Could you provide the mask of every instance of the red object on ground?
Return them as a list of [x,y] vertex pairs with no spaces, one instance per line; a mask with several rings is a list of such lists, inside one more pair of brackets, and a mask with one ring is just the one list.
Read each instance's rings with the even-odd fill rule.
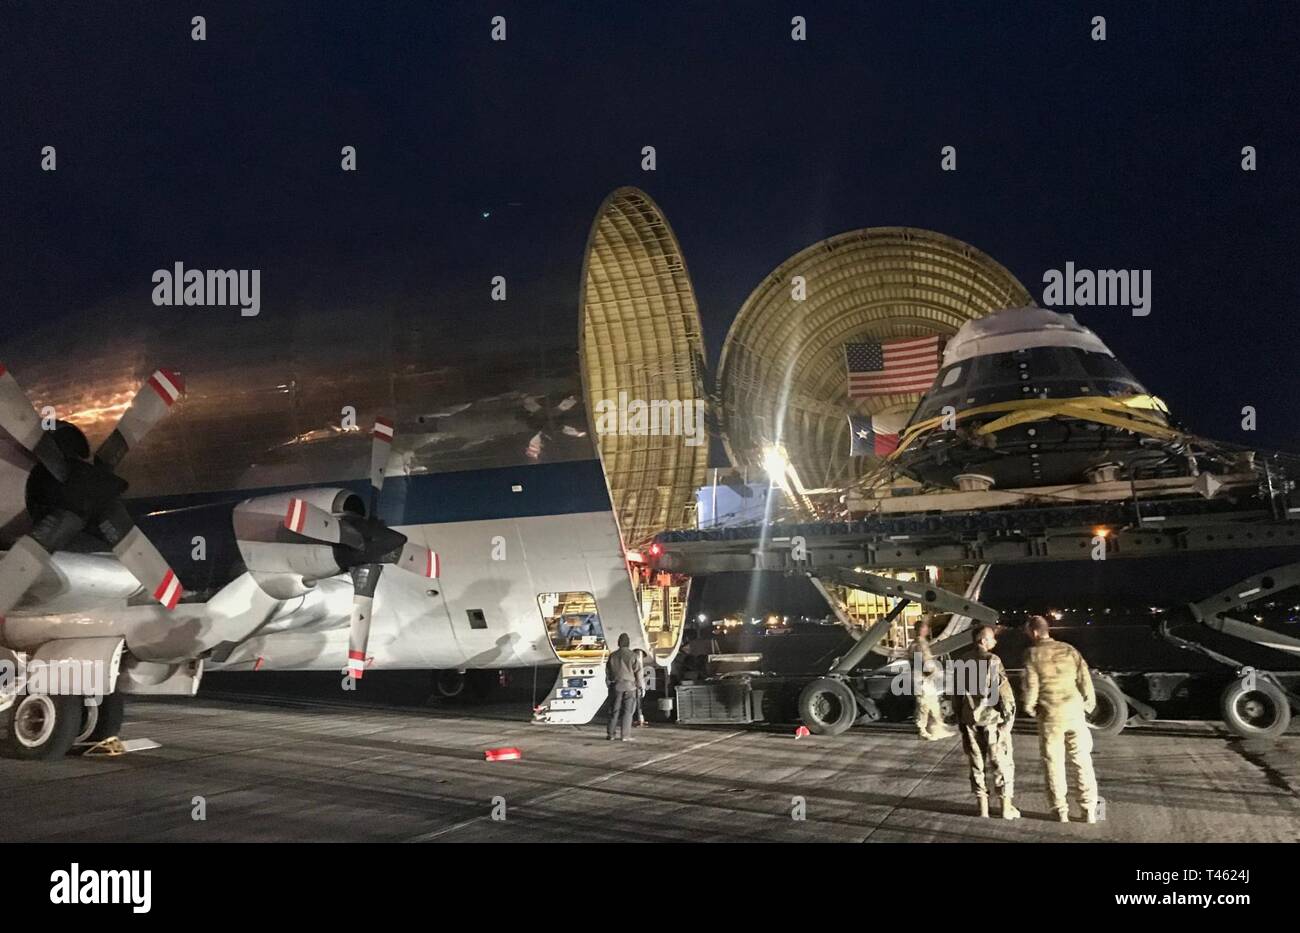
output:
[[508,747],[485,750],[485,759],[488,761],[513,760],[522,759],[521,751],[518,748]]
[[796,739],[808,736],[811,734],[809,730],[806,726],[801,725],[796,728],[794,735]]

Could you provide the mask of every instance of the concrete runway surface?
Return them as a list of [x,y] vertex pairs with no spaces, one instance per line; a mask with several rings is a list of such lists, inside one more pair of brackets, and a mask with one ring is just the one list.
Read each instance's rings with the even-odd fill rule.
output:
[[[70,758],[50,764],[0,760],[0,841],[794,841],[883,842],[979,841],[1300,842],[1300,734],[1294,731],[1277,743],[1241,743],[1212,723],[1168,723],[1132,728],[1119,737],[1098,740],[1094,758],[1110,818],[1095,826],[1049,822],[1032,725],[1022,723],[1015,735],[1021,821],[975,818],[959,741],[921,742],[905,724],[876,725],[833,738],[794,738],[791,730],[649,725],[630,743],[607,743],[603,724],[545,728],[524,722],[526,706],[396,708],[355,700],[207,693],[194,700],[142,699],[129,704],[124,738],[152,737],[164,747],[107,759]],[[516,745],[524,754],[520,761],[486,762],[484,748]],[[193,820],[194,797],[205,798],[206,821]],[[506,819],[492,819],[493,797],[504,797]],[[796,795],[806,799],[806,820],[792,819]]]

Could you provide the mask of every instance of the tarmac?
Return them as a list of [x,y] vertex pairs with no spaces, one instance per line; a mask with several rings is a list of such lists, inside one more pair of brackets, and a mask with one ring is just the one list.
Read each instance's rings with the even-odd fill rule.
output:
[[[353,697],[329,698],[204,691],[197,699],[141,698],[130,702],[123,738],[152,738],[163,747],[110,758],[69,757],[49,764],[0,759],[0,841],[335,841],[476,842],[608,841],[1047,842],[1300,842],[1300,735],[1294,730],[1277,742],[1241,742],[1213,722],[1149,723],[1097,741],[1094,759],[1108,818],[1096,825],[1050,821],[1032,724],[1022,722],[1014,736],[1021,821],[976,818],[959,740],[922,742],[904,722],[857,728],[841,736],[795,738],[792,728],[645,726],[628,743],[607,741],[603,722],[580,727],[537,726],[528,722],[528,704],[400,706]],[[504,746],[521,750],[520,760],[486,761],[484,751]]]

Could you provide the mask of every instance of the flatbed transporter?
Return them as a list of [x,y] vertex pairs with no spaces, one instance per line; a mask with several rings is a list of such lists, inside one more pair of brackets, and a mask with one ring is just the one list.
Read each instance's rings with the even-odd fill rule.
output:
[[[972,622],[997,623],[1003,614],[976,598],[990,567],[1093,559],[1130,561],[1235,551],[1259,562],[1258,572],[1182,605],[1177,615],[1209,638],[1174,633],[1176,619],[1162,618],[1155,626],[1161,641],[1197,661],[1183,669],[1141,670],[1108,664],[1097,671],[1098,708],[1090,718],[1095,731],[1117,735],[1132,719],[1155,720],[1160,702],[1180,691],[1220,689],[1218,708],[1227,729],[1242,737],[1273,737],[1287,731],[1293,710],[1300,710],[1300,640],[1250,622],[1250,606],[1300,584],[1300,564],[1287,549],[1300,548],[1300,495],[1265,464],[1225,475],[1101,482],[1046,489],[949,491],[880,497],[849,505],[863,513],[854,520],[672,531],[658,535],[647,553],[654,569],[694,578],[722,572],[777,572],[806,575],[848,629],[855,628],[827,585],[849,586],[895,600],[890,612],[871,626],[828,670],[802,674],[724,676],[678,687],[678,715],[681,722],[751,722],[764,720],[764,697],[796,693],[799,718],[815,733],[838,734],[856,723],[877,722],[896,699],[890,695],[901,662],[872,669],[863,665],[904,608],[914,602],[928,612],[950,615],[932,646],[940,658],[969,645]],[[928,567],[979,567],[966,593],[952,592],[924,581],[902,582],[882,573]]]

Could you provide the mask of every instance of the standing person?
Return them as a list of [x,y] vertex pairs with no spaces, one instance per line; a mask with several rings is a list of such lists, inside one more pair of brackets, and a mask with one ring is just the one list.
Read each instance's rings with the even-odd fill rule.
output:
[[1086,662],[1074,646],[1051,639],[1049,624],[1044,616],[1034,615],[1027,624],[1026,631],[1031,643],[1026,660],[1025,685],[1025,706],[1029,714],[1037,717],[1041,753],[1045,769],[1049,801],[1060,822],[1069,822],[1066,775],[1067,758],[1086,822],[1096,823],[1098,790],[1091,757],[1093,741],[1086,717],[1096,706],[1094,688]]
[[630,735],[638,691],[642,676],[642,664],[637,654],[630,649],[630,638],[626,632],[618,636],[618,649],[609,655],[606,667],[606,678],[612,702],[607,735],[608,740],[614,740],[617,725],[622,742],[632,740]]
[[939,700],[942,690],[942,672],[933,657],[930,646],[930,626],[928,620],[922,619],[916,624],[915,637],[911,649],[912,656],[913,690],[915,701],[915,720],[919,735],[925,740],[936,740],[948,738],[954,734],[944,723]]
[[1001,814],[1004,819],[1020,819],[1020,811],[1013,805],[1014,783],[1014,766],[1012,732],[1016,711],[1015,699],[1002,661],[991,652],[997,643],[992,626],[979,626],[972,631],[976,652],[973,660],[975,677],[963,678],[961,694],[957,699],[958,721],[961,727],[963,748],[969,760],[971,787],[977,798],[978,816],[989,817],[989,801],[986,771],[992,772],[994,786],[1001,797]]

